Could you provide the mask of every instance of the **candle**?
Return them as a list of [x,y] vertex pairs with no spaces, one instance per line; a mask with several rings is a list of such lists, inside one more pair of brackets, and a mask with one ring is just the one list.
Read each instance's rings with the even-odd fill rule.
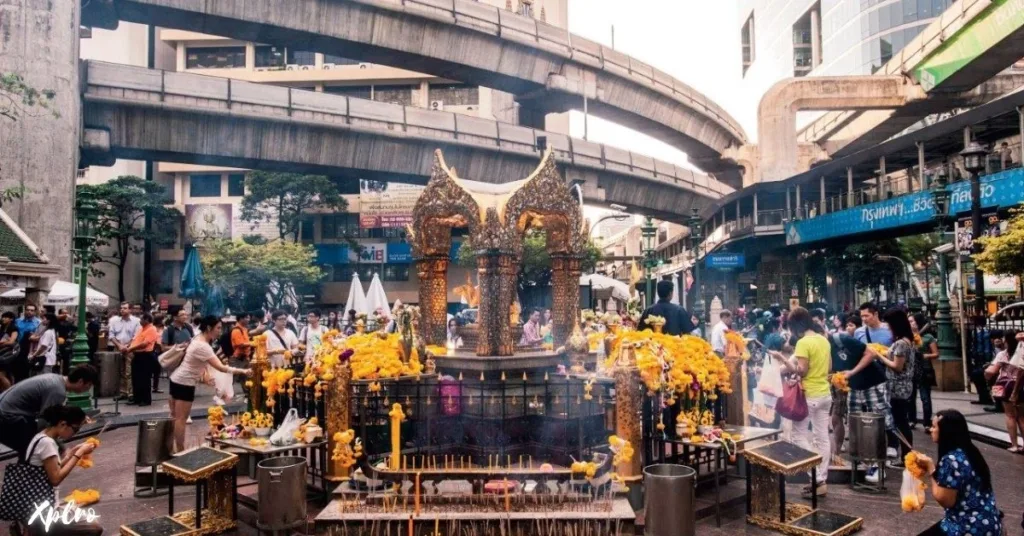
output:
[[400,436],[401,432],[400,427],[402,421],[405,417],[401,404],[395,403],[389,413],[391,428],[391,440],[392,454],[389,467],[393,470],[399,470],[401,461],[401,443]]
[[408,536],[414,536],[414,523],[413,516],[410,515],[409,519],[408,530]]
[[523,456],[521,455],[519,455],[519,468],[522,469],[523,467]]
[[504,489],[505,493],[505,506],[506,512],[510,512],[510,498],[509,487],[510,481],[506,480],[503,480]]
[[[417,472],[415,476],[414,491],[415,491],[414,502],[414,509],[415,515],[419,516],[420,510],[420,479],[421,475]],[[411,518],[410,520],[410,528],[411,526]]]
[[435,515],[435,523],[434,536],[439,536],[439,517]]

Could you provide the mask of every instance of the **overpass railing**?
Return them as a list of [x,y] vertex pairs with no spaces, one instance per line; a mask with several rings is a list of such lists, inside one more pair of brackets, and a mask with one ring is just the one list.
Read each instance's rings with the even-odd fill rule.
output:
[[632,176],[684,188],[705,197],[719,198],[733,192],[732,188],[706,175],[646,156],[564,135],[478,117],[318,92],[184,72],[168,71],[88,60],[84,64],[85,97],[87,101],[124,103],[128,102],[142,106],[178,105],[220,113],[256,114],[262,119],[307,122],[316,127],[342,126],[392,132],[398,136],[412,136],[432,139],[445,144],[465,144],[524,155],[537,156],[545,144],[553,148],[557,159],[585,167]]

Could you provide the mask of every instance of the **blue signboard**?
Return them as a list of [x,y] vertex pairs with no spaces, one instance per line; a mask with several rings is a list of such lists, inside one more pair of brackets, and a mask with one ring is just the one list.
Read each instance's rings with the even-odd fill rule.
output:
[[335,244],[319,244],[314,247],[317,254],[316,263],[321,265],[342,264],[347,264],[349,261],[349,250],[347,245]]
[[[803,244],[848,235],[895,228],[929,222],[934,218],[935,207],[931,192],[923,191],[803,220],[785,223],[786,245]],[[981,181],[981,204],[983,208],[1007,208],[1024,202],[1024,170],[1019,168],[990,175]],[[970,212],[971,196],[969,181],[960,181],[950,186],[950,213],[957,214]]]
[[390,243],[387,245],[386,262],[389,264],[408,264],[412,263],[412,254],[410,244],[402,242],[397,243]]
[[745,268],[745,256],[741,253],[715,253],[705,256],[705,266],[710,269],[720,269]]

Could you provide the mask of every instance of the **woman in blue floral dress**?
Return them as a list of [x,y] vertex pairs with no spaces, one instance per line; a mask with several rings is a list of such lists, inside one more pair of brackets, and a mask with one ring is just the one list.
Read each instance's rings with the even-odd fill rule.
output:
[[979,450],[971,442],[967,424],[963,414],[955,410],[943,410],[934,417],[931,432],[932,439],[938,444],[938,463],[927,460],[932,493],[937,503],[945,508],[945,518],[921,535],[970,536],[1002,536],[1002,515],[996,505],[990,470]]

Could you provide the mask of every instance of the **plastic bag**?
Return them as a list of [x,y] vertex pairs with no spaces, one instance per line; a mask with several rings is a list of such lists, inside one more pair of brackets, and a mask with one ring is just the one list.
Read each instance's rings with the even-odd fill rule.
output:
[[758,391],[772,397],[779,398],[783,397],[783,385],[779,366],[771,356],[765,359],[757,386]]
[[775,406],[777,402],[777,398],[773,396],[765,394],[758,390],[755,390],[752,401],[751,409],[749,413],[749,416],[768,425],[774,424],[776,417]]
[[234,376],[229,372],[222,372],[213,370],[211,373],[213,377],[215,390],[215,402],[218,398],[222,403],[217,404],[222,405],[229,402],[233,399],[234,391],[233,385],[234,383]]
[[925,484],[920,480],[914,477],[910,471],[904,469],[900,494],[901,500],[901,505],[904,512],[914,512],[922,510],[925,504]]
[[270,439],[270,443],[275,446],[282,446],[289,445],[295,442],[294,432],[297,431],[304,421],[298,416],[298,412],[296,408],[292,408],[288,412],[278,430],[271,435]]

